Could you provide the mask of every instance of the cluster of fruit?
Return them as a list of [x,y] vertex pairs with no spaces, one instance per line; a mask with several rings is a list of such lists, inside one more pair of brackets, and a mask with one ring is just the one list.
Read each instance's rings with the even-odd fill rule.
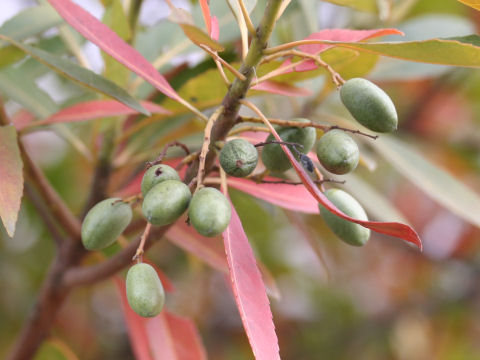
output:
[[[230,222],[231,210],[229,201],[221,192],[214,188],[204,187],[197,190],[192,197],[189,187],[182,182],[177,172],[168,165],[160,164],[150,167],[144,174],[141,185],[141,189],[143,197],[142,212],[149,223],[159,226],[171,224],[181,216],[187,209],[190,222],[200,235],[210,237],[216,236],[224,231]],[[88,212],[83,222],[81,232],[83,245],[89,250],[100,250],[109,246],[121,235],[131,221],[132,211],[130,205],[119,198],[109,198],[98,203]],[[133,310],[138,314],[145,317],[156,316],[163,307],[165,297],[162,284],[154,268],[146,263],[137,263],[128,270],[126,285],[128,302]]]
[[[140,187],[143,196],[142,213],[150,224],[162,226],[174,223],[188,208],[188,216],[191,224],[199,234],[209,237],[217,236],[225,230],[230,222],[231,210],[229,201],[220,191],[211,187],[200,187],[192,196],[189,187],[181,181],[177,172],[166,164],[158,164],[150,167],[145,173]],[[367,80],[358,78],[349,80],[342,86],[340,93],[342,101],[355,119],[370,130],[378,132],[390,132],[397,128],[397,114],[391,99],[377,86]],[[83,222],[81,232],[83,245],[89,250],[100,250],[112,244],[123,232],[131,221],[132,211],[130,205],[119,198],[109,198],[98,203],[89,211]],[[163,287],[157,273],[153,267],[144,263],[137,263],[128,270],[126,285],[128,303],[137,314],[146,317],[156,316],[162,309],[165,299]],[[336,174],[345,174],[355,169],[359,160],[359,150],[356,142],[342,130],[335,129],[327,132],[317,142],[316,151],[318,160],[327,171]],[[244,139],[236,139],[228,142],[223,146],[219,157],[220,165],[228,175],[236,177],[245,177],[251,174],[256,167],[259,156],[256,147]],[[316,139],[316,129],[308,126],[300,127],[293,126],[279,129],[278,134],[289,147],[299,161],[305,162],[312,172],[314,167],[306,155],[314,147]],[[338,217],[319,204],[321,215],[327,224],[340,239],[352,245],[359,246],[363,245],[369,240],[370,230],[361,226]],[[262,161],[266,168],[274,173],[282,173],[293,166],[271,133],[267,139],[262,150]],[[361,220],[367,220],[367,215],[359,203],[350,194],[338,189],[330,189],[325,192],[326,197],[340,210],[348,216]],[[298,122],[310,122],[305,119],[294,119]]]
[[[340,91],[341,100],[354,118],[361,124],[370,130],[383,133],[394,131],[397,127],[398,118],[394,104],[386,93],[376,85],[367,80],[359,78],[354,78],[345,82]],[[355,141],[342,130],[334,129],[325,133],[316,144],[316,152],[319,162],[328,172],[339,175],[347,174],[355,169],[359,161],[359,149]],[[245,177],[252,173],[258,162],[258,153],[256,148],[246,140],[236,139],[226,143],[220,154],[220,164],[227,174],[237,177]],[[350,245],[362,246],[369,240],[370,230],[359,225],[343,219],[333,214],[319,204],[321,215],[327,224],[338,237]],[[316,139],[316,130],[312,127],[284,127],[277,131],[280,137],[288,146],[297,159],[303,161],[308,153],[314,147]],[[271,133],[266,141],[261,154],[262,161],[266,168],[274,173],[280,173],[292,168],[291,163],[279,144],[275,142],[275,137]],[[330,189],[325,192],[326,197],[340,210],[347,215],[358,220],[368,220],[366,213],[360,204],[350,194],[338,189]],[[309,123],[308,119],[294,119],[293,121]]]

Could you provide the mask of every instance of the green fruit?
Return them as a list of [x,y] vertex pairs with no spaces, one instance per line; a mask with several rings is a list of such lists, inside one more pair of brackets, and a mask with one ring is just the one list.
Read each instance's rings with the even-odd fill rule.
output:
[[142,179],[141,186],[141,191],[143,196],[146,196],[147,192],[155,185],[166,180],[176,180],[180,181],[180,178],[177,172],[171,167],[167,165],[162,164],[158,164],[151,167],[146,171]]
[[[347,243],[354,246],[363,246],[368,240],[370,236],[370,230],[356,223],[350,222],[335,215],[321,205],[319,205],[321,215],[330,229],[342,240]],[[330,189],[325,192],[326,197],[340,210],[345,214],[353,218],[366,221],[368,220],[366,213],[360,204],[350,194],[338,189]]]
[[342,130],[333,130],[329,131],[321,137],[317,144],[316,150],[318,159],[325,169],[335,174],[339,174],[339,175],[348,173],[354,170],[358,164],[359,158],[359,150],[355,141]]
[[226,143],[220,153],[219,159],[222,169],[228,174],[235,177],[244,177],[252,173],[256,166],[258,161],[258,150],[250,143],[243,139],[236,139]]
[[[311,150],[316,140],[316,130],[312,127],[299,128],[295,127],[291,127],[287,128],[283,128],[277,131],[283,141],[297,143],[303,145],[303,148],[297,147],[299,151],[305,154]],[[262,154],[262,160],[266,168],[273,172],[283,172],[292,167],[291,163],[279,144],[268,144],[263,147]],[[273,133],[266,138],[266,142],[275,140]],[[293,150],[293,146],[288,146],[294,156],[298,159],[297,153]],[[292,121],[309,122],[309,119],[302,119],[295,119]]]
[[120,198],[109,198],[98,203],[89,210],[82,224],[81,231],[82,242],[86,249],[91,250],[100,250],[112,244],[122,233],[131,221],[132,215],[132,211],[129,204],[122,202]]
[[214,188],[206,187],[195,192],[190,203],[189,208],[188,215],[191,223],[198,233],[204,236],[211,237],[221,234],[227,227],[230,221],[231,215],[231,209],[230,204],[226,197],[221,192]]
[[129,270],[126,277],[126,294],[128,302],[133,311],[143,317],[153,317],[159,314],[164,306],[165,298],[164,289],[156,271],[151,265],[144,263],[139,263],[132,266]]
[[341,100],[354,118],[361,124],[370,130],[383,133],[386,132],[391,132],[397,129],[398,118],[394,104],[388,95],[380,88],[368,80],[360,78],[353,78],[344,83],[340,91]]
[[148,221],[149,222],[154,225],[161,226],[169,224],[173,222],[181,216],[187,208],[191,198],[189,187],[180,181],[174,180],[166,180],[158,184],[157,184],[150,189],[144,199],[142,207],[143,214]]

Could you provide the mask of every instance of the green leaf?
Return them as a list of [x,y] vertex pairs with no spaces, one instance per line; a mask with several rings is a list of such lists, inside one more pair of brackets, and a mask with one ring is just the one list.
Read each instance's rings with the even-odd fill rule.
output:
[[20,207],[23,190],[23,173],[22,171],[23,165],[17,141],[17,134],[14,126],[2,126],[0,129],[0,217],[9,236],[13,237]]
[[377,152],[382,156],[404,176],[406,177],[439,203],[457,215],[480,228],[480,196],[467,187],[448,173],[428,161],[416,150],[411,146],[399,140],[389,136],[383,136],[372,143]]
[[53,55],[40,49],[24,44],[18,42],[0,33],[0,39],[7,41],[33,57],[44,64],[48,66],[61,75],[66,77],[92,90],[114,98],[128,106],[146,115],[151,115],[141,104],[128,94],[125,90],[103,77],[91,71],[62,58]]
[[0,72],[0,91],[12,100],[17,102],[37,116],[41,118],[46,118],[57,111],[57,107],[49,95],[39,88],[32,79],[24,75],[20,70],[13,68],[6,68]]
[[377,0],[324,0],[326,1],[337,5],[349,7],[354,9],[357,10],[369,12],[377,12],[378,8],[377,7]]
[[480,67],[480,36],[476,35],[471,35],[467,36],[446,39],[434,39],[419,41],[397,42],[361,43],[355,43],[333,42],[325,41],[324,44],[335,44],[356,50],[365,51],[381,55],[405,60],[444,65],[449,65],[465,67]]

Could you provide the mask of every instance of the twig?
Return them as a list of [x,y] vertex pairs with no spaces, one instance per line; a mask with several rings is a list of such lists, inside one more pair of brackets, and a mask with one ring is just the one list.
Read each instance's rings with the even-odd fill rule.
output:
[[166,155],[169,148],[176,146],[180,147],[185,151],[187,156],[190,155],[190,151],[188,147],[184,144],[178,141],[174,141],[169,143],[164,147],[164,148],[156,160],[152,162],[148,162],[147,165],[147,169],[153,166],[161,163]]
[[211,55],[214,60],[219,62],[224,66],[236,77],[241,81],[245,81],[246,77],[242,74],[230,64],[222,58],[219,56],[217,52],[211,50],[211,49],[204,45],[200,45],[201,48]]
[[133,261],[142,262],[142,259],[144,251],[145,244],[150,232],[152,225],[151,223],[147,222],[147,224],[143,233],[140,240],[140,243],[137,249],[135,254],[132,259]]
[[212,115],[208,121],[204,131],[204,140],[199,157],[199,167],[197,176],[196,187],[197,191],[202,185],[202,179],[205,173],[205,162],[207,154],[209,150],[211,139],[211,131],[214,124],[223,110],[223,106],[220,106]]
[[295,148],[297,147],[299,147],[303,148],[303,145],[298,143],[290,142],[286,142],[282,141],[282,142],[276,140],[272,140],[270,141],[269,141],[258,143],[253,146],[257,147],[261,147],[270,144],[280,144],[292,146],[296,151],[299,151]]
[[246,23],[247,28],[251,35],[253,36],[256,34],[256,30],[255,27],[252,22],[243,0],[238,0],[238,3],[242,12],[242,14]]
[[338,43],[334,41],[325,40],[309,39],[308,39],[301,40],[288,43],[265,49],[264,53],[267,54],[273,54],[282,51],[290,49],[303,45],[322,44],[326,44],[334,46],[337,45],[338,47]]
[[233,136],[237,134],[249,131],[256,132],[269,132],[269,131],[266,127],[252,126],[244,126],[242,127],[241,127],[231,130],[228,134],[229,137]]

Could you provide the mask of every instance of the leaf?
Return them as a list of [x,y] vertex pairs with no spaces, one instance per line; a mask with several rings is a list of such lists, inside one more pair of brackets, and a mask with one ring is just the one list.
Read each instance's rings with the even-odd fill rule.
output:
[[68,0],[48,0],[49,2],[68,23],[86,38],[98,46],[108,54],[127,67],[132,71],[146,80],[164,94],[176,100],[180,99],[179,95],[177,94],[162,75],[136,50],[125,42],[109,28],[79,6]]
[[377,12],[377,0],[325,0],[325,1],[338,5],[343,6],[350,7],[357,10],[368,12]]
[[77,360],[79,359],[70,347],[66,343],[62,341],[57,338],[51,338],[44,342],[38,350],[33,359],[36,360]]
[[[296,160],[286,145],[280,145],[292,164],[297,174],[307,189],[313,197],[327,209],[334,214],[344,219],[361,225],[379,233],[397,237],[416,245],[422,250],[422,244],[418,235],[410,226],[396,222],[378,222],[357,220],[346,215],[337,209],[319,189],[302,167]],[[275,129],[272,126],[270,129],[275,138],[279,141],[282,141]]]
[[22,169],[23,165],[17,141],[17,134],[15,128],[10,125],[0,127],[0,217],[7,232],[10,237],[14,236],[17,219],[20,208],[24,182]]
[[[386,29],[364,30],[333,29],[327,29],[311,34],[303,40],[325,40],[345,42],[355,42],[367,40],[373,38],[389,35],[403,35],[403,33],[397,29],[387,28]],[[300,51],[306,52],[310,54],[317,54],[331,48],[331,46],[324,44],[310,44],[306,45],[302,45],[298,47]],[[296,71],[307,71],[316,69],[319,66],[312,60],[306,60],[296,67],[295,68]]]
[[[34,125],[44,125],[56,123],[63,123],[76,122],[107,117],[122,116],[137,114],[138,112],[128,107],[121,103],[114,100],[94,100],[85,102],[78,103],[63,109],[57,112],[41,122],[31,123]],[[141,104],[148,112],[159,114],[171,114],[171,112],[156,104],[142,100]]]
[[252,349],[257,360],[271,360],[280,359],[277,338],[268,299],[263,281],[260,273],[251,247],[246,236],[239,218],[235,210],[232,205],[232,217],[229,225],[223,234],[225,248],[229,266],[231,283],[238,309]]
[[476,35],[467,36],[444,39],[433,39],[418,41],[396,42],[360,43],[325,41],[324,44],[331,44],[349,48],[354,50],[365,51],[384,56],[406,60],[436,64],[480,68],[480,36]]
[[216,41],[211,38],[209,34],[206,33],[202,30],[195,26],[193,19],[190,13],[183,9],[174,7],[170,7],[172,12],[169,17],[172,22],[176,23],[180,26],[187,37],[194,43],[198,45],[204,45],[210,48],[215,51],[223,51],[224,47]]
[[477,10],[480,10],[480,1],[478,0],[457,0],[460,2],[473,8]]
[[135,110],[149,116],[149,112],[145,109],[132,97],[123,89],[112,82],[97,74],[74,63],[59,57],[53,55],[40,49],[30,46],[26,44],[22,44],[10,38],[0,34],[0,39],[7,41],[18,48],[27,53],[39,61],[48,66],[61,75],[66,77],[88,88],[114,98]]
[[151,356],[149,340],[146,329],[145,330],[146,319],[141,317],[132,310],[129,305],[126,296],[126,288],[124,280],[117,276],[115,276],[114,280],[120,296],[122,307],[133,352],[136,360],[156,360]]
[[[265,183],[261,185],[249,180],[238,178],[228,177],[228,185],[236,189],[268,202],[286,209],[312,214],[319,214],[318,202],[310,196],[308,190],[303,186],[284,184],[271,184]],[[274,178],[267,178],[264,180],[281,180]]]
[[201,0],[199,1],[201,8],[208,35],[209,34],[211,37],[212,33],[212,19],[209,6],[209,0]]
[[402,174],[428,194],[440,204],[467,221],[479,227],[480,227],[480,196],[471,190],[445,171],[439,168],[421,156],[414,148],[399,140],[388,136],[383,136],[372,143],[376,150],[382,156]]
[[196,256],[215,269],[221,272],[228,273],[228,265],[225,257],[225,253],[219,238],[210,238],[204,237],[196,233],[192,228],[187,226],[184,222],[180,220],[173,226],[169,228],[165,235],[171,242],[186,251]]
[[310,89],[297,87],[289,84],[275,81],[270,81],[266,80],[252,87],[251,90],[263,91],[265,92],[287,96],[293,97],[300,96],[309,96],[313,94]]
[[207,360],[206,352],[194,323],[190,319],[172,314],[165,310],[160,315],[154,318],[150,319],[146,322],[146,329],[147,333],[155,360]]

